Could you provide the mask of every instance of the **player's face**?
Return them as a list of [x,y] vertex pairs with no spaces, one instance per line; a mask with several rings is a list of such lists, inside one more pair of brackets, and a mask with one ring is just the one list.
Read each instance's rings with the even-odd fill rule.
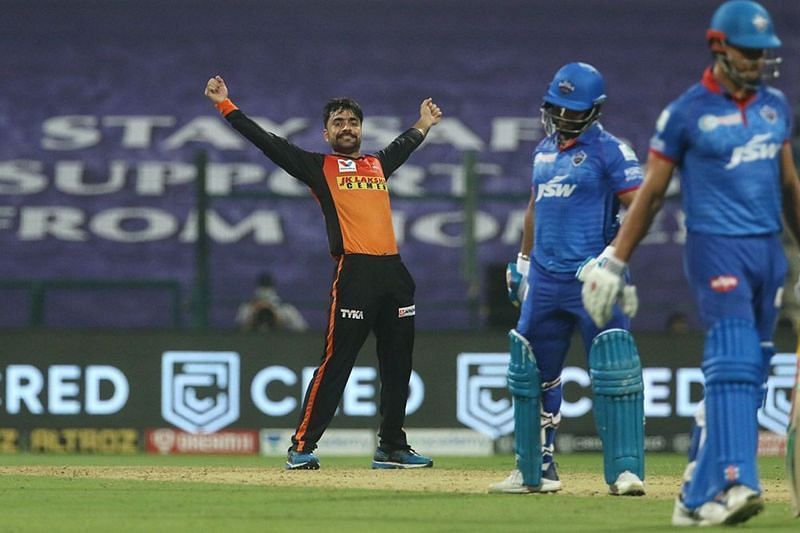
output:
[[542,121],[544,125],[546,133],[550,135],[558,131],[563,138],[570,138],[575,137],[581,133],[586,127],[586,121],[590,116],[593,110],[585,111],[576,111],[562,107],[545,104],[542,108]]
[[569,131],[570,129],[574,129],[576,123],[580,123],[587,118],[589,112],[585,111],[577,111],[564,108],[555,108],[556,113],[553,113],[553,121],[557,130],[562,131]]
[[326,127],[323,131],[324,138],[330,145],[334,152],[347,155],[358,153],[360,149],[361,137],[361,122],[351,110],[341,109],[333,112],[328,119]]
[[726,51],[728,59],[732,67],[742,79],[748,82],[757,82],[761,77],[766,58],[766,50],[762,49],[742,48],[731,46],[727,46]]

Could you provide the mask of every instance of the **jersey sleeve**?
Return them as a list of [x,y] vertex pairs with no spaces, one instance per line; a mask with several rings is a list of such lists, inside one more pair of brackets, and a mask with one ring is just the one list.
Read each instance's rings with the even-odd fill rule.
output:
[[421,144],[424,139],[423,135],[417,128],[410,128],[394,140],[385,148],[375,154],[380,161],[384,173],[384,177],[388,179],[391,174],[401,165],[405,162],[413,151]]
[[655,131],[650,141],[650,150],[676,163],[680,160],[685,149],[687,136],[687,126],[684,114],[679,111],[677,104],[674,102],[664,109],[657,120]]
[[616,139],[606,143],[604,149],[607,168],[606,172],[609,178],[612,190],[617,194],[622,194],[626,192],[638,189],[641,185],[643,180],[643,174],[641,166],[634,150],[629,146],[621,141]]
[[324,157],[322,155],[306,151],[293,144],[284,138],[265,130],[253,120],[245,115],[241,110],[236,109],[224,116],[230,125],[264,153],[273,162],[295,178],[314,188],[318,185],[317,181],[323,179],[321,171]]

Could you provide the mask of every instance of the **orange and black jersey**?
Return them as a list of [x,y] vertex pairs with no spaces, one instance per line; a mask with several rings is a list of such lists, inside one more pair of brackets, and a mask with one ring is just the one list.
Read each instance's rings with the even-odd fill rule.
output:
[[232,106],[222,110],[225,117],[234,128],[263,152],[266,156],[292,176],[309,186],[321,206],[326,224],[330,253],[335,257],[345,254],[393,255],[398,253],[392,222],[387,178],[400,166],[421,143],[425,137],[419,130],[412,128],[403,133],[385,148],[374,155],[366,155],[356,158],[337,155],[308,152],[298,147],[282,137],[266,131],[241,111]]

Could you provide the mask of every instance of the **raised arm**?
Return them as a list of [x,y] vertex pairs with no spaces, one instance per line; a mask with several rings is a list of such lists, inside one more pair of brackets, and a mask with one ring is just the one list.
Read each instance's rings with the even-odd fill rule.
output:
[[205,90],[205,94],[230,124],[236,130],[264,153],[272,161],[294,177],[314,188],[325,180],[321,173],[322,155],[303,150],[282,137],[267,131],[243,113],[230,99],[228,87],[221,76],[214,76],[208,80]]
[[443,115],[439,107],[431,98],[427,98],[420,104],[420,117],[411,128],[399,136],[385,148],[375,155],[381,160],[385,177],[389,177],[399,166],[403,164],[414,150],[421,144],[431,127],[439,123]]

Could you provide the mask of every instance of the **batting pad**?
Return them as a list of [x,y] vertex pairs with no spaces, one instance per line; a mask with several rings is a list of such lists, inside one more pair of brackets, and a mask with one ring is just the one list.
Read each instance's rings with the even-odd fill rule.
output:
[[630,333],[622,329],[610,329],[601,333],[593,340],[589,356],[590,373],[594,395],[594,410],[597,429],[603,444],[604,464],[604,475],[607,484],[612,485],[623,471],[629,471],[644,481],[644,421],[642,372],[638,351]]
[[509,332],[510,352],[510,360],[507,377],[509,390],[513,398],[515,425],[514,437],[517,467],[521,472],[524,484],[530,486],[539,486],[541,482],[542,449],[540,427],[540,376],[530,344],[520,333],[513,329]]
[[702,367],[705,379],[706,438],[698,455],[696,468],[689,483],[685,487],[684,502],[688,508],[694,508],[712,499],[721,491],[734,484],[742,484],[760,492],[756,462],[758,428],[757,423],[757,405],[761,395],[762,373],[762,355],[758,334],[751,322],[741,319],[722,319],[714,324],[707,334]]

